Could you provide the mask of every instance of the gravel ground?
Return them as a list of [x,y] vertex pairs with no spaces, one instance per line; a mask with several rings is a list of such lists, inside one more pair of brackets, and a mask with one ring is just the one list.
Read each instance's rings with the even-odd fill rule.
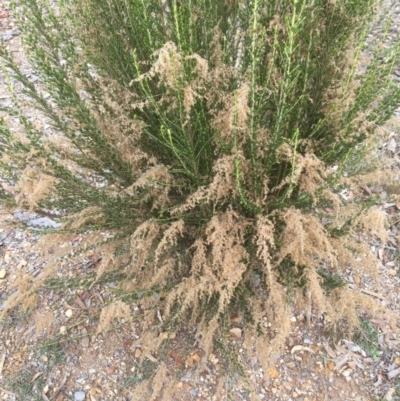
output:
[[[120,322],[111,333],[97,334],[97,316],[107,301],[115,297],[115,283],[94,286],[88,290],[77,285],[67,289],[57,287],[58,283],[95,271],[100,258],[95,251],[88,251],[74,262],[58,259],[62,251],[78,249],[93,233],[63,235],[55,246],[48,248],[41,234],[35,232],[35,219],[41,219],[41,224],[57,224],[55,216],[20,214],[3,210],[0,219],[0,309],[4,308],[7,296],[15,292],[15,285],[21,275],[29,276],[34,281],[42,276],[46,263],[53,259],[57,261],[56,280],[39,292],[38,306],[30,313],[16,312],[0,323],[0,398],[10,400],[133,400],[133,389],[140,380],[151,376],[154,369],[159,363],[159,355],[142,355],[143,313],[140,302],[131,304],[132,322]],[[228,341],[236,351],[249,380],[245,384],[234,371],[228,373],[221,362],[221,353],[215,352],[204,365],[200,364],[204,352],[189,341],[193,333],[183,331],[171,334],[168,367],[174,386],[174,400],[298,400],[305,401],[336,400],[400,400],[400,392],[396,394],[400,378],[400,348],[394,324],[386,315],[373,315],[365,330],[370,334],[365,342],[342,338],[329,330],[326,320],[315,310],[312,317],[313,325],[309,327],[301,311],[292,310],[292,329],[285,351],[275,355],[275,362],[267,373],[262,370],[254,350],[244,347],[240,321],[232,319],[232,338]],[[386,211],[390,224],[390,240],[387,246],[374,243],[366,237],[362,239],[370,245],[380,271],[380,283],[372,282],[368,277],[349,268],[342,277],[350,287],[376,299],[383,305],[397,313],[400,309],[399,269],[400,205],[389,202],[390,195],[400,188],[377,186],[353,192],[350,197],[371,196],[368,190],[380,195],[382,208]],[[38,80],[21,51],[19,33],[13,21],[7,1],[0,3],[0,33],[6,46],[12,51],[24,72],[34,81]],[[380,149],[386,168],[400,169],[400,109],[388,124]],[[51,130],[44,118],[34,110],[26,109],[27,113],[39,127],[51,134]],[[7,107],[12,106],[4,78],[0,75],[0,105]],[[390,32],[392,39],[400,32],[400,3],[391,10],[395,22]],[[393,78],[400,80],[400,65]],[[18,130],[16,122],[9,118],[9,124]],[[99,234],[103,239],[112,234],[104,232]],[[270,323],[266,319],[263,327],[268,328]],[[376,36],[381,33],[375,30],[372,35]],[[149,388],[149,400],[153,391]],[[144,357],[144,364],[138,363]]]

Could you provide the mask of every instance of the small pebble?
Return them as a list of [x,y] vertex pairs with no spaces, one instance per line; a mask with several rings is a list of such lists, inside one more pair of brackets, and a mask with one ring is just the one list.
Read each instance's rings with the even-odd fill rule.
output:
[[229,330],[229,332],[233,337],[240,338],[242,334],[242,330],[239,328],[233,328]]
[[6,270],[5,269],[1,269],[0,272],[0,279],[1,279],[5,278],[6,274]]
[[74,400],[77,401],[81,401],[85,400],[85,393],[81,391],[79,391],[74,393]]
[[3,36],[3,40],[6,41],[7,41],[11,40],[13,36],[12,34],[12,30],[6,30]]

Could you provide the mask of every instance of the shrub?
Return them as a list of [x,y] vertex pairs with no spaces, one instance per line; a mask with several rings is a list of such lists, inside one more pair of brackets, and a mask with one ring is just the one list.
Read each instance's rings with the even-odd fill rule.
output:
[[[288,276],[295,284],[295,303],[310,312],[312,304],[329,314],[333,322],[346,315],[351,327],[357,322],[354,306],[362,298],[346,289],[336,275],[345,262],[356,263],[349,247],[352,227],[370,219],[363,204],[354,206],[349,214],[339,212],[342,203],[334,191],[349,160],[353,160],[400,103],[400,87],[390,79],[394,66],[399,61],[400,41],[387,46],[388,23],[383,38],[375,41],[375,53],[364,72],[359,67],[365,40],[378,4],[372,0],[107,0],[63,0],[56,11],[44,0],[20,0],[15,6],[26,51],[41,83],[31,83],[3,47],[0,53],[15,105],[6,112],[18,118],[24,134],[18,135],[2,125],[2,174],[19,205],[64,211],[67,229],[92,228],[113,229],[130,243],[130,259],[124,268],[125,280],[121,287],[131,294],[157,294],[165,321],[199,323],[203,348],[209,353],[221,319],[231,307],[245,310],[250,329],[259,329],[264,314],[276,329],[256,341],[259,354],[268,356],[273,348],[282,343],[289,330],[289,315],[286,309]],[[53,131],[39,130],[23,110],[29,105],[45,116]],[[97,279],[120,265],[117,257],[110,252],[103,256]],[[336,209],[332,224],[323,225],[314,208],[319,205]],[[384,241],[385,231],[380,225],[375,232]],[[114,314],[122,314],[125,307],[116,304]],[[325,292],[329,277],[334,287]],[[152,346],[150,339],[158,334],[149,332],[148,347]],[[19,88],[24,97],[17,96],[14,88]]]

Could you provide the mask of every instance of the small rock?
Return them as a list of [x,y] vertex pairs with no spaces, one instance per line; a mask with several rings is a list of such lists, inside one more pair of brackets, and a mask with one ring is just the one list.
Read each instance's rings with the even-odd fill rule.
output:
[[4,34],[3,37],[4,42],[8,42],[7,41],[12,39],[12,31],[8,29]]
[[394,276],[396,276],[397,272],[395,269],[390,269],[388,273],[389,273],[389,275],[393,277]]
[[[57,223],[47,217],[38,217],[29,220],[28,225],[31,226],[43,228],[53,228],[55,229],[61,227],[61,223]],[[14,32],[13,32],[14,37],[18,33]]]
[[164,340],[171,339],[169,340],[175,339],[176,335],[176,333],[174,332],[163,332],[161,333],[160,333],[159,337],[163,340]]
[[139,358],[141,356],[141,352],[142,353],[140,348],[136,348],[134,356],[136,357],[134,358]]
[[346,370],[342,372],[342,375],[345,377],[351,376],[349,375],[353,372],[350,370]]
[[85,336],[85,337],[82,338],[81,344],[83,348],[88,348],[90,343],[89,338],[87,335],[88,334],[86,329],[84,327],[81,331],[81,334]]
[[229,330],[230,334],[235,337],[238,338],[240,338],[242,334],[242,330],[239,328],[233,328]]
[[9,14],[6,10],[4,10],[0,12],[0,18],[8,18]]
[[5,269],[1,269],[0,272],[0,279],[1,279],[5,278],[6,274],[6,270]]
[[6,30],[3,36],[3,40],[6,41],[8,41],[12,39],[13,37],[13,31],[11,30]]
[[276,367],[268,367],[266,372],[269,377],[269,378],[274,379],[275,379],[279,376],[279,372]]
[[294,391],[292,394],[293,398],[297,398],[298,396],[297,392]]
[[215,365],[217,365],[219,361],[219,359],[215,356],[216,355],[212,353],[209,358],[210,362],[214,364]]
[[292,317],[291,317],[290,321],[292,322],[296,322],[297,320],[298,319],[294,316]]
[[78,391],[74,393],[74,400],[77,401],[81,401],[85,400],[85,393],[81,391]]
[[186,366],[189,367],[193,367],[198,365],[201,359],[200,355],[196,353],[187,358],[186,362]]
[[64,335],[65,334],[67,333],[67,327],[65,326],[61,326],[60,329],[60,334]]
[[65,313],[65,315],[69,318],[73,315],[73,311],[70,309],[68,309]]

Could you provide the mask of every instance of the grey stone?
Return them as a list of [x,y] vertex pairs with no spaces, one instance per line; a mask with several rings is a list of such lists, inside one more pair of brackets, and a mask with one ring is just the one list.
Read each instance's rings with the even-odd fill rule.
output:
[[15,36],[17,36],[21,34],[21,33],[19,29],[15,29],[11,30],[6,30],[3,36],[3,40],[5,41],[9,41],[10,40]]
[[74,400],[77,401],[81,401],[85,400],[85,393],[81,391],[78,391],[74,393]]
[[12,39],[13,35],[13,31],[11,30],[6,30],[3,36],[3,40],[6,41],[8,41]]
[[54,222],[54,221],[47,217],[37,217],[39,218],[31,219],[28,223],[28,225],[43,228],[57,228],[61,227],[61,224],[59,223]]
[[36,214],[29,214],[25,212],[21,212],[17,211],[18,212],[14,212],[14,216],[19,220],[23,222],[32,227],[57,229],[57,228],[61,227],[61,224],[54,221],[48,217],[40,217]]

